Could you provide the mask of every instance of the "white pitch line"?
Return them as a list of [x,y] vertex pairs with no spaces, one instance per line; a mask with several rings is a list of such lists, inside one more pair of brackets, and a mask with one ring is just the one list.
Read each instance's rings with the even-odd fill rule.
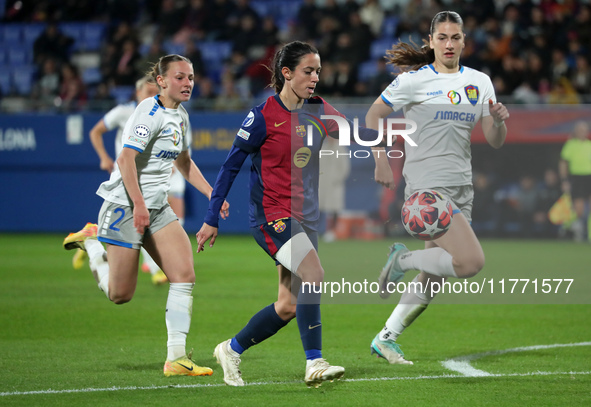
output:
[[[59,390],[50,389],[44,390],[5,392],[0,393],[0,397],[15,396],[20,396],[46,394],[65,394],[80,393],[105,392],[172,389],[209,388],[225,387],[225,384],[194,384],[192,385],[177,385],[155,386],[132,386],[120,387],[116,386],[105,388],[67,389]],[[467,377],[463,376],[445,374],[443,375],[396,377],[360,378],[352,379],[343,379],[344,382],[394,381],[448,379],[463,379]],[[538,371],[536,372],[501,374],[490,374],[486,377],[496,378],[509,377],[544,376],[561,375],[591,375],[591,371],[550,372],[544,371]],[[300,381],[291,381],[287,382],[257,382],[247,383],[247,386],[264,386],[271,385],[304,384]]]
[[591,346],[591,342],[581,342],[577,343],[561,344],[538,345],[513,348],[509,349],[492,351],[462,356],[445,360],[440,363],[448,369],[459,373],[466,377],[480,377],[495,376],[495,375],[485,371],[477,369],[471,366],[470,362],[487,356],[493,356],[516,352],[522,352],[536,350],[567,347]]
[[458,360],[452,360],[454,359],[441,362],[442,366],[450,370],[457,372],[467,377],[482,377],[491,376],[492,374],[482,370],[477,369],[470,365],[470,361]]

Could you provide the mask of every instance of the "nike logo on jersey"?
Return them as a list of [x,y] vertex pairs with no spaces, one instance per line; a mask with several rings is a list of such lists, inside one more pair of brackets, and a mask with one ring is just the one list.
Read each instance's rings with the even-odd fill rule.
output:
[[193,370],[193,366],[189,367],[186,366],[180,363],[178,363],[179,365],[183,367],[189,371],[192,371]]
[[310,325],[309,326],[309,330],[311,330],[321,326],[321,324],[319,324],[314,326]]
[[285,124],[287,120],[285,121],[280,123],[276,123],[275,121],[274,126],[277,127],[278,127],[284,124],[284,122]]

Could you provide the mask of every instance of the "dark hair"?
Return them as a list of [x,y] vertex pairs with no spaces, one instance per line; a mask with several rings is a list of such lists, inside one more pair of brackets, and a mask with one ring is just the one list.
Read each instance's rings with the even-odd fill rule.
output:
[[[416,44],[411,41],[411,44],[401,42],[392,46],[392,48],[386,51],[386,58],[389,63],[402,68],[403,71],[408,70],[416,70],[435,61],[435,55],[433,49],[431,49],[427,40],[423,39],[423,46],[418,50]],[[442,11],[435,15],[431,22],[430,33],[432,35],[439,24],[445,22],[449,22],[457,24],[463,29],[463,21],[459,14],[453,11]]]
[[[158,84],[157,80],[157,76],[160,75],[165,76],[169,68],[169,65],[174,62],[184,61],[192,65],[192,62],[187,58],[183,56],[175,54],[170,54],[160,58],[152,67],[152,69],[145,74],[150,77],[151,77],[156,84]],[[158,85],[159,89],[161,87]]]
[[318,50],[313,46],[304,42],[298,41],[294,41],[285,45],[279,50],[275,54],[272,64],[272,68],[268,68],[272,74],[270,86],[278,93],[280,93],[284,85],[285,79],[281,71],[283,67],[286,67],[293,71],[297,67],[303,56],[313,53],[314,54],[318,54]]

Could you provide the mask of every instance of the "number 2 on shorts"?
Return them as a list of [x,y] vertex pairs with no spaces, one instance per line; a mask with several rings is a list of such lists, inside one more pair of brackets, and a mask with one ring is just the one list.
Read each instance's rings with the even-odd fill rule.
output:
[[121,208],[116,208],[113,212],[114,214],[119,213],[120,213],[120,215],[114,222],[109,225],[109,229],[119,232],[121,230],[117,227],[116,226],[123,218],[125,214],[125,210]]

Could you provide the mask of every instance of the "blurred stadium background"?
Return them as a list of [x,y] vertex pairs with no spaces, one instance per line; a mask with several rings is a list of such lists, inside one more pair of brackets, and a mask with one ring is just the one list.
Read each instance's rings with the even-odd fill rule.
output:
[[[547,210],[561,193],[557,173],[560,151],[577,121],[591,122],[591,68],[591,15],[589,1],[573,0],[336,0],[0,0],[0,281],[0,346],[0,406],[141,405],[378,405],[388,399],[411,406],[523,406],[590,405],[589,251],[587,245],[513,238],[572,237],[547,221]],[[212,184],[248,109],[269,96],[267,71],[263,68],[278,44],[297,39],[313,42],[320,49],[323,68],[318,93],[340,109],[371,103],[394,77],[382,57],[394,42],[426,39],[432,15],[443,9],[457,10],[464,18],[467,37],[462,63],[490,74],[500,100],[510,106],[508,144],[496,151],[486,144],[478,127],[473,137],[473,163],[476,194],[472,224],[479,235],[504,239],[482,239],[488,262],[483,276],[492,282],[510,278],[574,280],[572,291],[546,294],[514,295],[478,296],[478,304],[467,304],[443,294],[400,340],[414,366],[393,366],[369,357],[369,344],[396,302],[354,295],[323,305],[325,356],[347,367],[346,379],[311,392],[301,383],[303,362],[298,330],[294,322],[262,347],[253,347],[241,366],[249,386],[240,390],[223,385],[223,373],[210,356],[216,344],[232,335],[255,312],[277,296],[273,263],[249,236],[222,236],[212,251],[196,256],[197,281],[192,326],[188,341],[198,363],[215,368],[213,377],[165,379],[161,372],[165,335],[163,312],[167,291],[140,277],[134,301],[122,307],[110,303],[98,292],[88,271],[71,271],[71,254],[60,248],[64,235],[96,219],[102,201],[94,192],[106,178],[87,136],[91,128],[112,106],[132,99],[134,81],[163,54],[174,52],[189,56],[197,74],[192,100],[187,104],[193,131],[193,157]],[[394,236],[417,250],[423,244],[403,234],[398,218],[402,201],[401,160],[391,160],[401,188],[387,192],[368,179],[373,176],[372,160],[351,160],[342,213],[334,230],[335,243],[320,242],[323,265],[334,282],[344,275],[348,281],[374,281]],[[220,225],[222,235],[248,232],[247,165],[243,166],[229,197],[232,217]],[[208,202],[199,193],[187,187],[186,231],[192,235],[201,225]],[[442,366],[441,361],[473,359],[478,374],[456,372]],[[104,140],[112,156],[114,134]]]
[[[491,150],[478,132],[474,135],[473,162],[476,192],[474,226],[480,235],[522,237],[568,237],[568,233],[548,223],[546,212],[561,193],[557,172],[560,150],[578,120],[590,122],[591,70],[589,66],[591,39],[591,7],[588,1],[550,1],[304,0],[210,0],[26,1],[0,0],[0,184],[4,192],[0,205],[0,232],[67,232],[96,217],[101,201],[94,193],[99,183],[106,179],[88,138],[89,129],[112,107],[133,98],[133,83],[162,55],[175,52],[192,59],[197,76],[192,101],[187,104],[193,130],[193,157],[212,184],[238,127],[249,108],[263,101],[272,91],[266,86],[270,77],[266,68],[278,44],[297,39],[313,42],[320,50],[323,67],[318,93],[336,106],[370,104],[393,78],[393,73],[383,62],[384,51],[399,40],[419,42],[427,37],[431,18],[438,11],[448,9],[459,12],[465,20],[466,44],[461,63],[488,73],[493,80],[499,100],[510,105],[508,145],[498,151]],[[372,176],[371,160],[352,160],[338,237],[377,238],[402,233],[397,221],[402,189],[391,193],[363,180]],[[222,224],[225,232],[242,233],[247,231],[246,165],[231,192],[232,220]],[[207,202],[188,187],[186,227],[190,233],[200,228]],[[400,160],[393,160],[396,174],[400,178]],[[107,136],[105,143],[112,154],[113,144]]]

